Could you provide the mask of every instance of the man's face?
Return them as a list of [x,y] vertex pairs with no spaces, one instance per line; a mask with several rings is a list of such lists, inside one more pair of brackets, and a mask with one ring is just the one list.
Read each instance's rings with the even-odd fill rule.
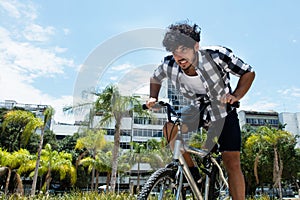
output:
[[197,64],[194,62],[197,62],[195,58],[196,58],[196,54],[198,46],[197,45],[196,47],[197,43],[194,48],[190,48],[182,46],[182,45],[177,48],[177,49],[172,52],[174,58],[176,62],[183,70],[189,68],[193,63],[193,65]]

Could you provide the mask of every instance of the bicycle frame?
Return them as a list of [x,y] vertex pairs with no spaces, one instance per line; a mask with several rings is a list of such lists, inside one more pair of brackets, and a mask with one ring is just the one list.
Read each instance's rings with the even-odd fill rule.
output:
[[[182,153],[185,152],[196,155],[202,158],[203,158],[209,154],[210,154],[210,152],[200,149],[199,149],[184,145],[184,144],[181,138],[182,138],[182,134],[181,130],[182,122],[180,116],[173,110],[169,104],[163,103],[165,104],[163,105],[167,107],[168,120],[172,119],[171,118],[170,113],[172,113],[176,115],[175,126],[178,126],[178,130],[177,137],[175,141],[173,152],[173,163],[177,163],[178,167],[179,177],[179,184],[177,189],[176,200],[179,200],[183,184],[182,182],[183,178],[183,174],[184,174],[188,182],[191,187],[193,193],[197,199],[202,200],[203,200],[202,194],[201,193],[194,178],[193,177],[185,160]],[[223,181],[226,185],[228,188],[228,184],[224,176],[224,174],[221,167],[216,159],[210,156],[211,163],[212,162],[219,170],[220,177],[221,177]],[[205,172],[206,176],[205,183],[204,200],[208,200],[209,180],[209,176]]]

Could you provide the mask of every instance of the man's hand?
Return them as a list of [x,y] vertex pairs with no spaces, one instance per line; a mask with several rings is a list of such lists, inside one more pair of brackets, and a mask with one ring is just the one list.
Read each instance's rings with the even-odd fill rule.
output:
[[228,93],[228,94],[223,95],[222,99],[221,97],[221,102],[225,104],[227,103],[232,104],[235,102],[239,101],[239,99],[235,96],[231,94]]
[[147,102],[146,100],[146,105],[148,109],[150,109],[154,106],[157,101],[157,99],[155,98],[150,97],[150,98]]

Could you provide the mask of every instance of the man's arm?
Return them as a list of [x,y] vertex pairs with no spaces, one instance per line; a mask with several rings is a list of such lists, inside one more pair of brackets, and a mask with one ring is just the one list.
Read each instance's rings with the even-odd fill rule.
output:
[[152,77],[150,79],[150,97],[148,101],[147,100],[146,105],[149,109],[150,108],[157,102],[159,93],[161,87],[161,83]]
[[228,103],[232,104],[237,101],[238,101],[247,93],[250,88],[255,77],[255,72],[247,72],[240,77],[236,88],[232,94],[226,94],[226,95],[222,100],[223,103]]
[[161,83],[157,81],[157,80],[152,77],[150,79],[150,97],[158,99],[159,92],[161,87]]

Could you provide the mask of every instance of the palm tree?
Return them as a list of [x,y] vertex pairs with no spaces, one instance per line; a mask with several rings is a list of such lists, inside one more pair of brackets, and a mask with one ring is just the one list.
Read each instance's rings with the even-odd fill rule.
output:
[[144,144],[134,143],[133,144],[133,148],[134,152],[133,152],[135,156],[133,156],[134,162],[135,164],[137,161],[137,170],[138,174],[137,179],[137,192],[139,192],[140,182],[140,164],[142,160],[142,155],[145,155],[146,150],[146,146]]
[[31,195],[35,195],[37,179],[38,175],[38,171],[40,162],[41,153],[43,145],[43,141],[44,137],[45,128],[47,124],[51,119],[54,114],[54,109],[52,107],[48,107],[44,112],[44,120],[43,124],[41,128],[41,133],[39,146],[37,154],[37,157],[35,169],[33,179],[32,187],[31,191]]
[[100,126],[111,123],[113,118],[115,121],[114,146],[113,151],[112,164],[111,187],[113,193],[115,190],[117,173],[120,144],[121,121],[124,116],[130,115],[133,111],[139,114],[144,113],[141,106],[140,102],[134,97],[122,96],[118,90],[117,86],[109,85],[104,89],[102,93],[96,94],[98,97],[95,104],[95,113],[101,114],[102,118],[100,121]]
[[172,153],[170,147],[169,149],[169,145],[164,137],[159,141],[155,140],[156,139],[151,139],[147,141],[147,147],[146,156],[143,157],[143,161],[146,162],[150,163],[151,167],[154,169],[156,169],[164,167],[166,164],[171,162],[172,158]]
[[[2,132],[4,132],[6,128],[10,128],[9,127],[13,128],[14,137],[12,139],[11,144],[8,149],[11,153],[12,152],[19,149],[23,146],[25,147],[27,144],[31,135],[32,135],[35,130],[43,125],[43,123],[41,119],[34,116],[34,114],[30,112],[21,110],[12,110],[5,114],[4,119],[2,126]],[[13,145],[14,143],[18,144],[14,147]]]
[[258,172],[259,161],[264,159],[261,158],[268,156],[263,154],[265,152],[269,153],[268,149],[271,148],[273,151],[273,183],[274,181],[273,187],[278,187],[279,191],[279,197],[282,198],[281,178],[283,169],[283,162],[281,158],[281,154],[279,150],[284,144],[285,141],[290,141],[294,140],[293,136],[289,133],[285,131],[272,128],[266,126],[262,126],[257,129],[255,133],[250,136],[245,143],[246,152],[248,156],[255,155],[254,166],[254,173],[257,183],[259,183]]
[[[97,131],[89,129],[88,128],[85,132],[86,136],[79,138],[76,143],[75,149],[81,149],[79,150],[86,149],[88,150],[79,155],[76,162],[77,164],[81,162],[80,161],[88,152],[93,156],[93,160],[95,158],[96,154],[97,151],[105,147],[106,143],[104,136],[106,133],[106,131],[102,130],[97,130]],[[95,168],[92,168],[91,188],[93,191],[94,186]]]
[[[103,152],[102,150],[98,150],[96,155],[95,158],[89,157],[87,157],[83,159],[80,161],[80,165],[83,165],[84,167],[88,167],[89,172],[91,172],[94,168],[96,171],[96,181],[95,188],[91,188],[97,190],[98,186],[98,177],[99,172],[109,172],[111,171],[111,152]],[[109,176],[110,173],[108,173]]]
[[282,142],[287,140],[291,141],[292,137],[293,138],[291,134],[286,131],[281,130],[277,130],[273,128],[266,128],[266,130],[264,130],[266,135],[266,140],[269,145],[273,148],[274,153],[273,172],[273,180],[274,184],[273,185],[274,187],[278,187],[279,191],[279,196],[281,200],[282,198],[282,190],[281,179],[283,170],[283,166],[282,155],[279,149],[281,148],[279,147],[283,144]]
[[24,190],[21,177],[22,174],[29,172],[34,168],[33,163],[35,161],[34,156],[30,155],[29,151],[25,149],[21,149],[15,152],[11,153],[0,149],[0,175],[8,174],[7,175],[7,177],[5,187],[5,193],[8,193],[9,187],[9,183],[11,178],[11,174],[14,173],[15,175],[15,179],[17,187],[17,193],[21,194],[22,195],[24,194]]
[[[50,184],[52,180],[52,172],[58,172],[60,176],[60,180],[66,179],[65,178],[68,173],[71,179],[71,185],[75,184],[76,180],[76,173],[75,166],[73,166],[72,161],[72,155],[69,153],[53,151],[50,144],[46,144],[44,149],[42,149],[41,154],[40,166],[39,175],[41,176],[46,175],[46,179],[44,183],[43,190],[48,191],[49,189]],[[33,176],[34,172],[33,173],[32,171],[31,176]]]
[[12,169],[16,167],[17,163],[16,164],[15,159],[11,153],[1,149],[0,153],[0,157],[1,173],[6,174],[7,174],[6,182],[5,187],[4,193],[6,194],[8,193],[8,189],[12,171]]

